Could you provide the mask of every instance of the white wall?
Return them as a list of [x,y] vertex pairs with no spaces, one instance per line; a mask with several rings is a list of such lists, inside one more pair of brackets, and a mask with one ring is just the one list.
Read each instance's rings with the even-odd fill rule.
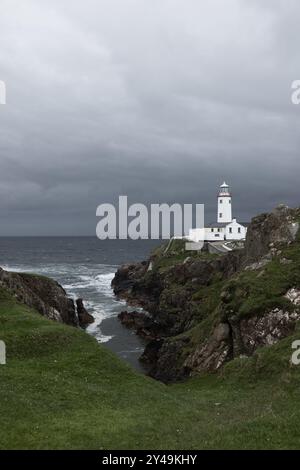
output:
[[191,241],[195,242],[204,241],[202,240],[209,241],[223,241],[225,236],[225,228],[219,228],[215,227],[213,233],[211,229],[212,228],[198,229],[194,229],[190,230],[188,239]]
[[229,195],[219,195],[218,198],[218,210],[217,219],[218,223],[230,223],[232,220],[232,211],[231,196]]
[[[224,240],[225,236],[225,228],[221,228],[214,227],[209,228],[205,228],[205,240],[208,241],[220,241]],[[214,230],[212,233],[212,229]]]
[[226,226],[226,240],[241,240],[246,238],[247,228],[237,222],[235,218],[231,223]]

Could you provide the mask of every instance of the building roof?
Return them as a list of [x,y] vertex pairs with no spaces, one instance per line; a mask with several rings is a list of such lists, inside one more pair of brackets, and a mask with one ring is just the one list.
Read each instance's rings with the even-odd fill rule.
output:
[[225,188],[229,187],[228,184],[226,184],[225,180],[221,186],[219,187],[223,188],[227,187]]
[[208,225],[209,229],[210,227],[213,228],[219,228],[226,227],[230,222],[225,223],[211,222],[213,223],[209,223]]
[[244,226],[247,227],[250,225],[250,222],[238,222],[239,224]]
[[[207,227],[210,228],[219,228],[226,227],[226,226],[231,224],[233,221],[230,222],[224,223],[213,222],[208,224]],[[243,222],[235,221],[240,225],[247,227],[250,225],[250,222]]]

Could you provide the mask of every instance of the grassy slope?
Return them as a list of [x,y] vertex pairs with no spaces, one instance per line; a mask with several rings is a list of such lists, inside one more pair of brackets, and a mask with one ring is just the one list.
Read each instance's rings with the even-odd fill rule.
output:
[[74,328],[48,321],[22,305],[18,304],[4,292],[0,290],[0,338],[7,343],[8,363],[0,368],[0,448],[48,448],[123,449],[144,448],[148,449],[237,448],[300,448],[299,420],[300,416],[300,367],[290,367],[291,339],[286,340],[250,359],[234,361],[224,369],[224,377],[209,377],[194,379],[182,384],[166,386],[134,372],[103,347],[97,345],[94,339]]

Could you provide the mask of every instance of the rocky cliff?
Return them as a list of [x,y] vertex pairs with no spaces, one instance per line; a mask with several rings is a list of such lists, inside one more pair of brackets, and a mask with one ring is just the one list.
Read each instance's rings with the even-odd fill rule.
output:
[[143,307],[148,313],[143,318],[139,311],[138,316],[122,314],[120,320],[136,330],[138,334],[151,338],[141,358],[148,365],[150,375],[166,382],[182,379],[190,375],[217,371],[227,362],[238,356],[251,356],[259,347],[272,345],[292,333],[300,316],[300,238],[299,233],[300,209],[290,209],[285,206],[280,206],[272,212],[255,217],[250,224],[244,249],[221,255],[214,255],[207,253],[185,253],[183,242],[175,240],[167,253],[162,246],[146,262],[122,266],[116,274],[112,284],[115,294],[125,299],[131,304]]
[[0,268],[0,287],[7,289],[12,292],[18,301],[27,305],[27,306],[36,310],[42,315],[50,319],[70,325],[84,327],[93,321],[93,317],[85,310],[81,299],[78,299],[75,306],[73,299],[67,297],[65,290],[55,281],[47,277],[23,273],[9,272]]

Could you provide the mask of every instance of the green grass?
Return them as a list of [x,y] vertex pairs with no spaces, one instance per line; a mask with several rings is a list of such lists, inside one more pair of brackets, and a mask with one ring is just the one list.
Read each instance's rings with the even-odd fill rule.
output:
[[[165,243],[160,246],[152,252],[153,271],[165,272],[168,268],[173,267],[184,262],[187,258],[208,260],[216,258],[223,255],[213,254],[203,251],[186,251],[185,247],[186,241],[184,240],[174,239],[169,243]],[[168,246],[168,252],[165,251]]]
[[[284,296],[287,291],[293,287],[300,288],[300,243],[298,241],[282,249],[280,255],[275,257],[264,267],[258,270],[252,271],[245,271],[236,275],[228,281],[224,288],[226,292],[227,299],[221,307],[222,309],[221,315],[225,318],[234,312],[234,316],[241,318],[249,317],[255,315],[262,315],[268,311],[275,307],[284,308],[285,310],[296,309],[291,304]],[[282,264],[283,259],[290,261],[290,264]]]
[[0,367],[0,449],[161,449],[300,448],[299,422],[300,418],[300,367],[289,365],[292,339],[286,339],[273,348],[261,350],[254,358],[234,361],[225,368],[222,376],[199,377],[180,384],[167,386],[137,373],[85,333],[77,329],[49,321],[33,311],[18,303],[1,289],[0,294],[0,339],[5,341],[7,346],[7,365]]

